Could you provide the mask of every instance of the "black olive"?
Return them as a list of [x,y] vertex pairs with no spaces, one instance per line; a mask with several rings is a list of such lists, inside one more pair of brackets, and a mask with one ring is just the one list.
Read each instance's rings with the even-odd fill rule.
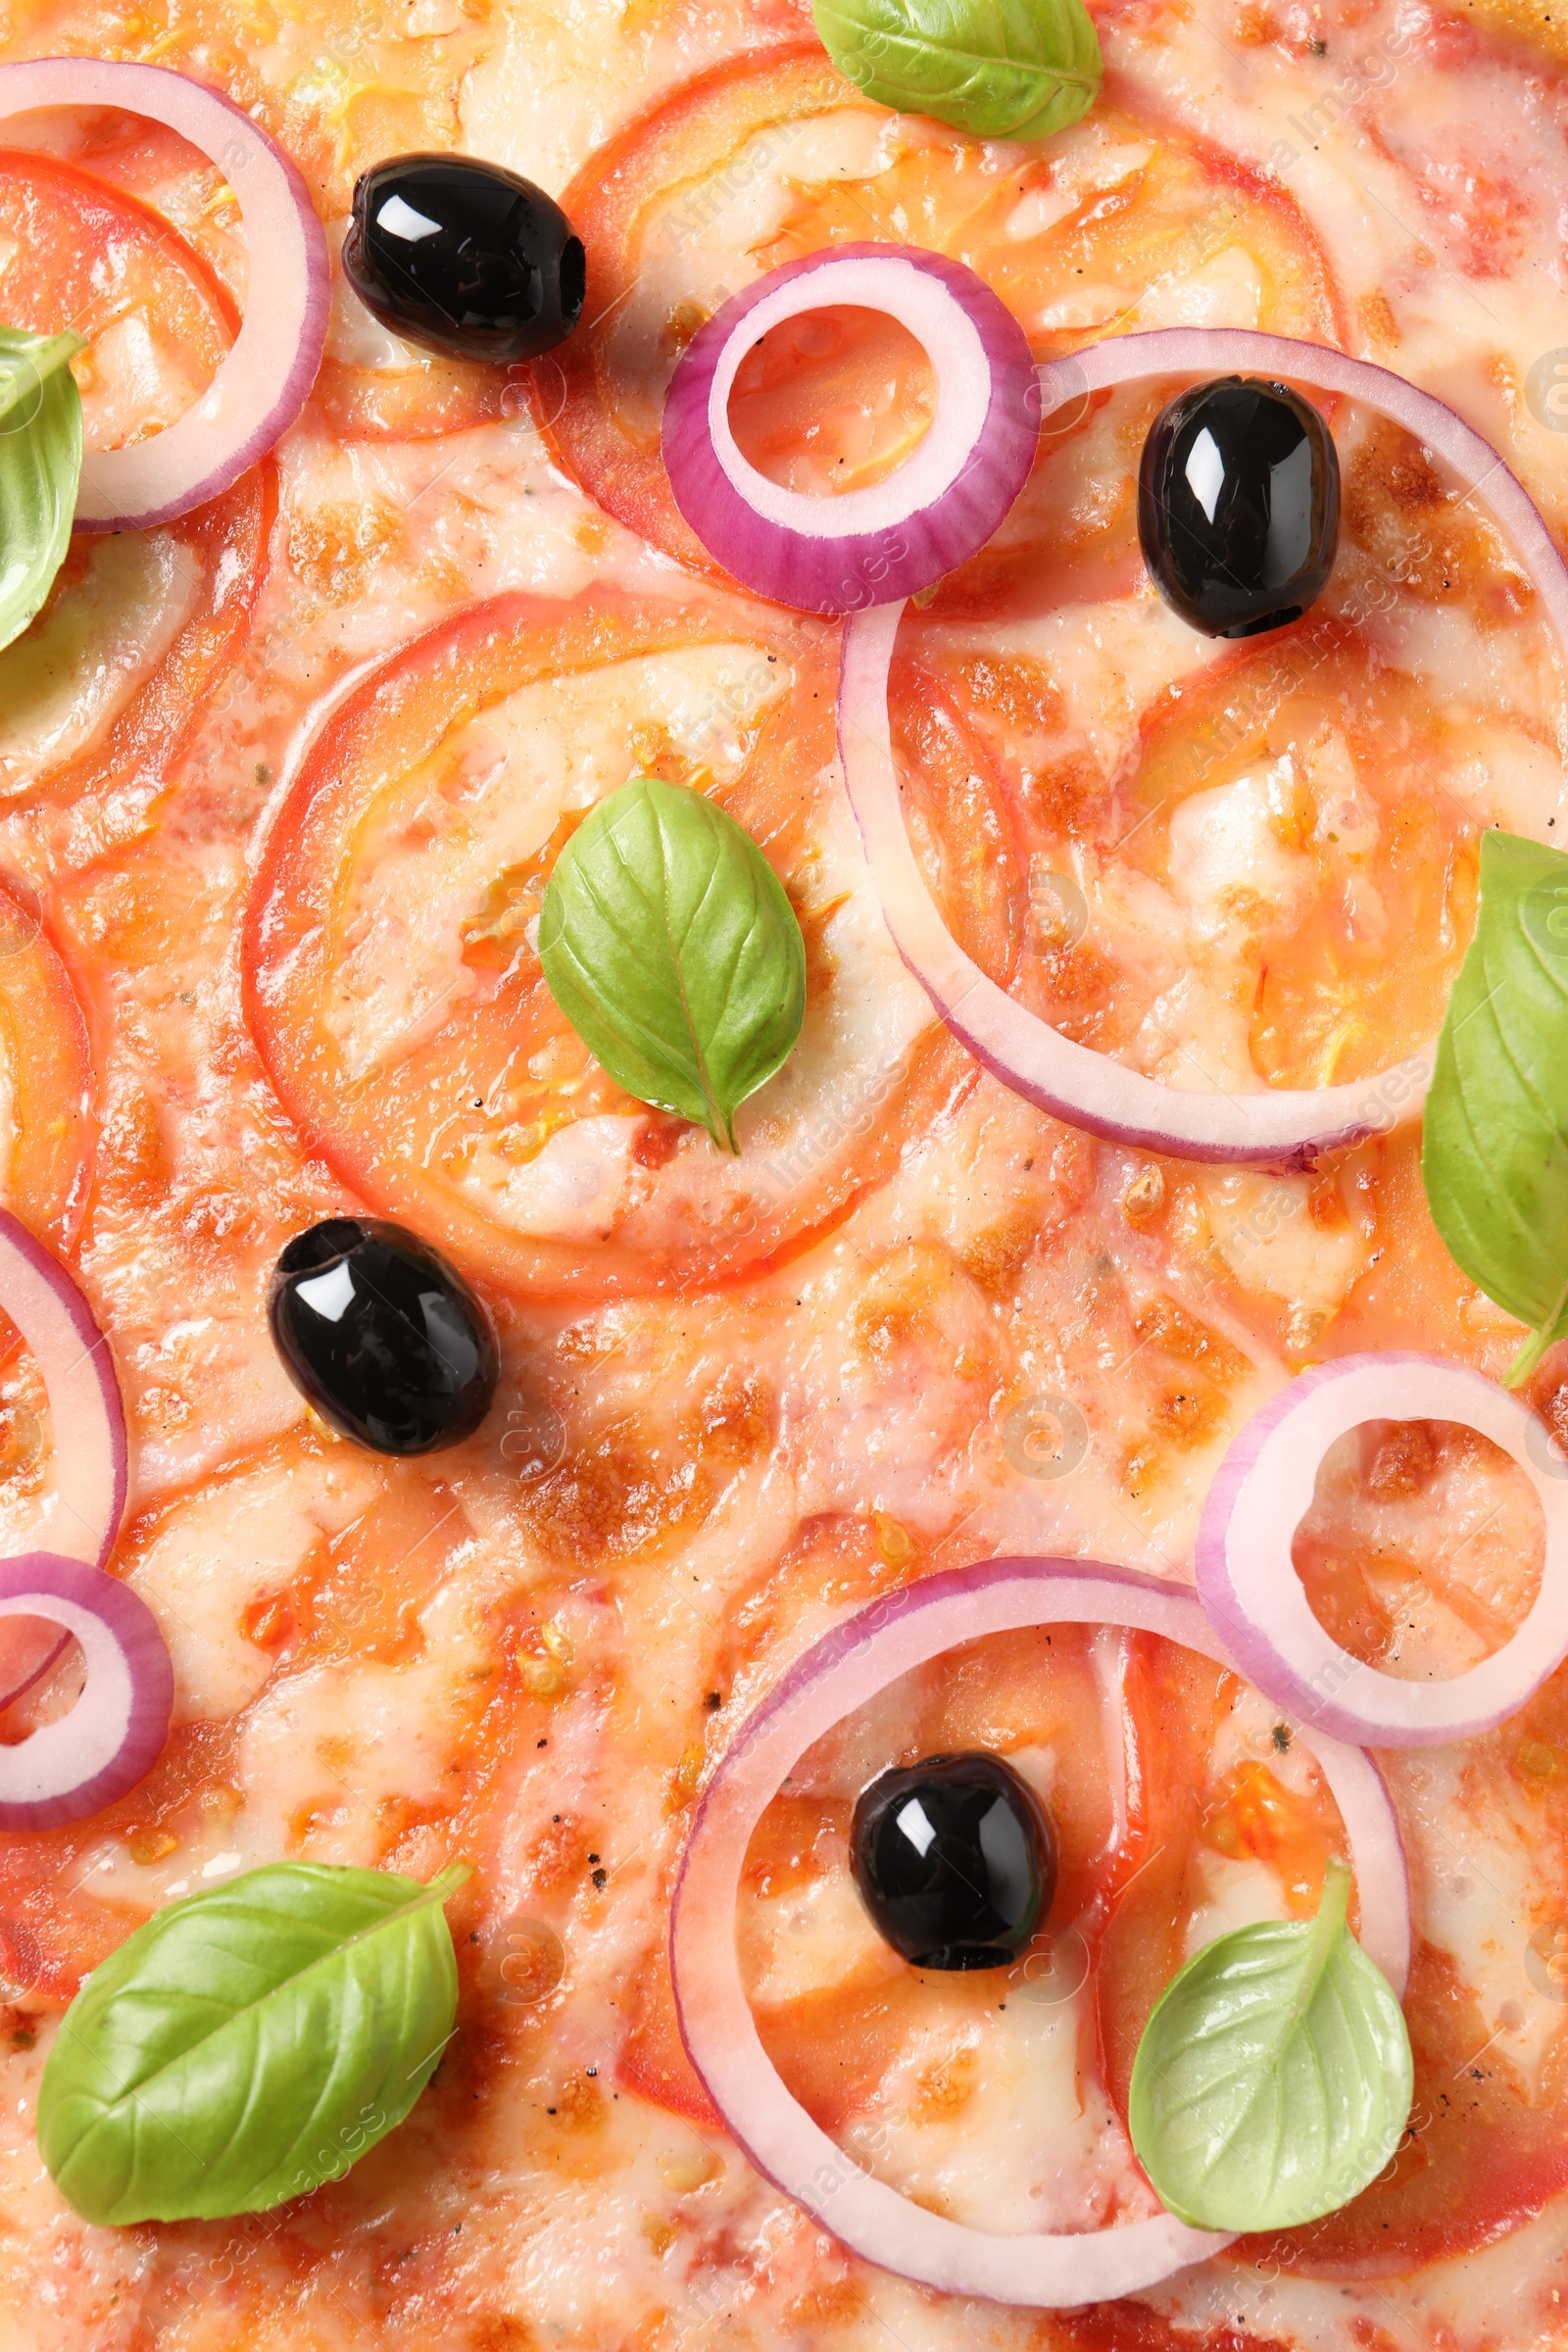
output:
[[1311,404],[1280,384],[1233,376],[1192,388],[1161,410],[1145,442],[1139,473],[1138,525],[1144,559],[1158,593],[1193,626],[1213,637],[1244,637],[1294,622],[1314,602],[1331,576],[1341,524],[1338,454],[1322,417]]
[[536,357],[563,341],[577,324],[585,295],[585,249],[560,206],[532,183],[500,166],[461,155],[431,153],[389,157],[361,176],[355,188],[350,228],[342,248],[343,270],[360,298],[381,323],[400,336],[449,356],[507,365]]
[[1028,1942],[1053,1900],[1056,1871],[1054,1834],[1046,1810],[1021,1777],[998,1756],[980,1752],[930,1757],[910,1767],[889,1770],[861,1792],[851,1829],[851,1863],[858,1889],[879,1931],[904,1957],[926,1969],[956,1970],[1007,1966]]
[[466,1282],[440,1254],[405,1229],[388,1222],[340,1217],[318,1223],[285,1246],[270,1281],[267,1307],[272,1336],[290,1379],[330,1426],[368,1447],[394,1455],[419,1454],[457,1444],[478,1427],[491,1403],[500,1368],[495,1340],[486,1312]]

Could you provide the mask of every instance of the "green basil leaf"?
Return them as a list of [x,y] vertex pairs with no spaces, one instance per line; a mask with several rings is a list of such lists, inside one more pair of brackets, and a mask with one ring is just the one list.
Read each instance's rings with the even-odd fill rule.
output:
[[929,116],[985,138],[1042,139],[1079,120],[1099,95],[1103,68],[1095,24],[1080,0],[813,0],[816,31],[839,71],[873,101],[902,112]]
[[69,547],[82,458],[82,421],[80,397],[68,361],[83,347],[83,339],[70,331],[48,338],[0,325],[0,649],[9,644],[28,625],[43,604]]
[[1350,1880],[1344,1862],[1331,1861],[1313,1922],[1264,1922],[1228,1933],[1206,1946],[1178,1973],[1150,2016],[1135,2061],[1129,2095],[1129,2127],[1136,2154],[1162,2201],[1178,2218],[1200,2228],[1237,2232],[1289,2228],[1335,2211],[1365,2187],[1387,2164],[1405,2129],[1413,2092],[1412,2057],[1403,2013],[1391,1985],[1345,1927]]
[[428,1886],[388,1873],[303,1863],[269,1865],[162,1910],[89,1976],[65,2016],[42,2077],[36,2121],[41,2154],[57,2187],[82,2217],[99,2225],[226,2216],[266,2209],[334,2179],[405,2117],[424,2086],[453,2029],[458,1984],[452,1938],[440,1906],[470,1872],[456,1864]]
[[715,1142],[735,1152],[734,1110],[781,1066],[799,1036],[805,1010],[805,948],[799,924],[779,880],[752,839],[724,810],[699,793],[644,776],[631,779],[591,812],[561,853],[546,892],[537,940],[546,980],[559,1005],[591,1052],[627,1093],[706,1126]]
[[1519,837],[1489,830],[1482,835],[1477,927],[1449,999],[1424,1112],[1422,1173],[1434,1224],[1456,1263],[1492,1299],[1533,1331],[1507,1376],[1511,1386],[1525,1377],[1547,1347],[1568,1334],[1568,855]]

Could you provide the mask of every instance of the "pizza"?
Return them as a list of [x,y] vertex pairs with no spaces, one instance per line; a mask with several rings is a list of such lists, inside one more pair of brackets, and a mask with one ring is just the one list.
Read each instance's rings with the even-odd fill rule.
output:
[[7,19],[0,81],[0,2342],[11,2352],[452,2344],[455,2352],[1438,2352],[1568,2345],[1568,1069],[1563,763],[1568,740],[1568,33],[1532,0],[1057,0],[1008,12],[793,0],[41,2]]

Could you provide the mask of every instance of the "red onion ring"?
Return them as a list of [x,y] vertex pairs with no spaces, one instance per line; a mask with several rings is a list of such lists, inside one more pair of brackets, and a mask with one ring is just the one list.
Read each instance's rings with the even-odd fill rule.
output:
[[48,1393],[56,1452],[55,1523],[50,1526],[53,1552],[102,1567],[113,1548],[124,1510],[128,1482],[128,1449],[123,1413],[111,1352],[77,1285],[60,1262],[11,1213],[0,1208],[0,1306],[17,1327],[38,1366]]
[[[1418,1108],[1431,1078],[1432,1045],[1372,1078],[1318,1090],[1259,1089],[1248,1094],[1191,1093],[1168,1086],[1072,1042],[1008,997],[957,947],[926,886],[907,840],[891,751],[886,685],[901,610],[892,600],[850,620],[845,633],[838,712],[840,754],[848,789],[893,940],[944,1021],[987,1069],[1035,1105],[1105,1139],[1194,1160],[1311,1165],[1322,1152],[1390,1129]],[[1568,572],[1538,511],[1495,451],[1442,403],[1385,370],[1320,346],[1244,330],[1173,329],[1107,339],[1039,369],[1044,416],[1113,384],[1181,373],[1262,372],[1368,403],[1405,427],[1485,496],[1533,580],[1568,663]]]
[[144,1777],[164,1747],[172,1705],[173,1680],[170,1654],[152,1611],[126,1585],[94,1566],[39,1551],[0,1562],[0,1622],[11,1616],[51,1618],[80,1642],[88,1672],[80,1697],[70,1713],[34,1731],[18,1744],[0,1747],[0,1831],[36,1830],[85,1819],[125,1792]]
[[[799,1661],[741,1728],[699,1803],[676,1881],[671,1909],[670,1949],[678,2022],[691,2062],[750,2162],[841,2241],[871,2263],[943,2291],[1017,2305],[1054,2308],[1126,2296],[1218,2251],[1229,2239],[1189,2228],[1168,2214],[1088,2233],[1004,2236],[964,2227],[929,2212],[856,2167],[789,2092],[765,2053],[741,1984],[733,1923],[741,1872],[755,1827],[793,1767],[815,1740],[896,1680],[941,1652],[983,1636],[1038,1624],[1105,1623],[1148,1629],[1228,1666],[1230,1661],[1193,1595],[1124,1570],[1059,1559],[1004,1558],[933,1576],[868,1607],[832,1631]],[[1407,1974],[1410,1933],[1407,1874],[1394,1807],[1372,1762],[1358,1750],[1304,1733],[1340,1807],[1351,1849],[1362,1910],[1361,1942],[1399,1991]]]
[[[111,1353],[79,1289],[60,1262],[8,1211],[0,1210],[0,1306],[16,1325],[37,1364],[48,1394],[55,1446],[55,1488],[49,1531],[56,1552],[101,1569],[112,1551],[124,1510],[128,1479],[128,1452],[124,1420]],[[8,1705],[46,1672],[64,1648],[67,1636],[20,1623],[0,1630],[0,1708]]]
[[[747,588],[797,608],[835,614],[910,594],[933,583],[991,538],[1027,479],[1038,440],[1036,368],[1021,326],[994,292],[966,266],[919,249],[869,243],[833,247],[781,267],[724,304],[697,334],[677,365],[662,412],[662,452],[676,506],[710,554]],[[743,458],[729,426],[728,404],[736,372],[748,350],[787,318],[837,304],[884,313],[908,330],[928,353],[938,387],[935,418],[913,454],[884,481],[838,496],[812,497],[773,484]]]
[[0,120],[45,108],[101,107],[121,109],[162,123],[192,144],[223,172],[239,201],[250,261],[244,319],[237,339],[208,387],[180,417],[144,441],[84,457],[74,523],[82,532],[139,528],[174,519],[220,494],[272,446],[301,411],[320,364],[327,324],[330,280],[326,241],[306,184],[286,153],[251,118],[219,92],[167,68],[74,56],[0,65]]
[[[1469,1368],[1415,1353],[1368,1353],[1342,1358],[1297,1377],[1245,1425],[1232,1444],[1211,1485],[1200,1518],[1196,1550],[1196,1582],[1202,1605],[1243,1671],[1267,1696],[1318,1729],[1367,1746],[1443,1744],[1488,1730],[1514,1714],[1568,1654],[1568,1466],[1544,1425],[1519,1398]],[[1546,1551],[1538,1597],[1520,1627],[1498,1651],[1465,1672],[1443,1681],[1400,1681],[1351,1656],[1317,1624],[1292,1560],[1292,1536],[1311,1503],[1320,1460],[1333,1441],[1365,1422],[1390,1418],[1449,1420],[1477,1430],[1503,1448],[1529,1477],[1545,1516]]]

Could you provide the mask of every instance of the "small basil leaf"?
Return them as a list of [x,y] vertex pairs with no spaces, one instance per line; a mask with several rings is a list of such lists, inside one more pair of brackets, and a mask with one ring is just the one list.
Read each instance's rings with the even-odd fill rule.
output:
[[65,2198],[90,2223],[222,2217],[270,2207],[338,2176],[405,2117],[424,2086],[453,2029],[458,1984],[452,1939],[440,1906],[470,1872],[457,1864],[428,1886],[389,1873],[290,1862],[262,1868],[160,1911],[89,1976],[64,2018],[41,2082],[36,2127],[43,2161]]
[[1162,2201],[1179,2219],[1201,2229],[1239,2232],[1289,2228],[1335,2211],[1365,2187],[1385,2166],[1404,2132],[1413,2093],[1412,2057],[1402,2010],[1389,1983],[1345,1927],[1350,1874],[1342,1862],[1330,1862],[1317,1916],[1312,1922],[1265,1922],[1231,1932],[1207,1945],[1178,1973],[1152,2011],[1138,2049],[1130,2085],[1129,2126],[1136,2154]]
[[0,649],[20,635],[40,610],[69,548],[82,458],[81,400],[68,362],[84,344],[73,331],[47,338],[0,325]]
[[1477,927],[1450,996],[1424,1112],[1422,1173],[1433,1221],[1455,1262],[1491,1298],[1534,1332],[1506,1376],[1516,1386],[1550,1344],[1568,1334],[1568,856],[1522,838],[1490,830],[1482,835]]
[[734,1110],[781,1066],[799,1036],[805,1010],[805,949],[799,923],[778,878],[751,838],[725,811],[698,792],[637,776],[596,808],[562,850],[546,893],[537,939],[544,974],[557,1003],[591,1052],[627,1093],[706,1126],[715,1142],[735,1152]]
[[1077,122],[1099,95],[1103,68],[1095,24],[1080,0],[813,0],[817,33],[840,72],[874,102],[897,110],[935,118],[980,137],[1041,139]]

